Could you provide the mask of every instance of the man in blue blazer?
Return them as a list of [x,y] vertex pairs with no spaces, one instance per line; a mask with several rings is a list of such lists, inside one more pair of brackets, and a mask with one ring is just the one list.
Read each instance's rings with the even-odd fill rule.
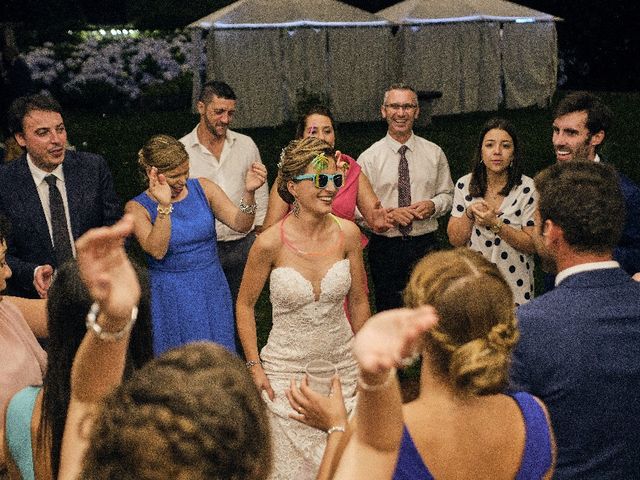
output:
[[26,150],[26,154],[14,161],[0,167],[0,213],[7,217],[12,225],[8,241],[7,262],[14,273],[8,282],[7,292],[12,295],[34,298],[45,297],[55,270],[63,261],[75,255],[74,241],[89,229],[114,223],[122,215],[121,206],[113,187],[112,177],[105,160],[97,155],[66,150],[67,137],[60,106],[54,99],[44,95],[32,95],[15,100],[9,110],[9,126],[17,142]]
[[535,181],[539,196],[537,229],[539,254],[551,262],[558,272],[553,290],[518,308],[517,313],[522,338],[514,351],[512,370],[512,388],[529,392],[541,398],[548,408],[559,449],[554,479],[607,479],[640,478],[640,349],[640,283],[633,281],[613,258],[613,252],[621,233],[624,220],[624,202],[615,170],[611,166],[600,163],[565,162],[553,165],[536,176]]
[[[558,104],[554,113],[552,141],[557,161],[562,162],[569,161],[598,162],[603,161],[598,152],[605,141],[607,131],[611,128],[613,114],[599,97],[587,92],[573,92],[564,97]],[[618,173],[620,183],[625,202],[626,214],[623,231],[619,241],[614,250],[614,259],[619,262],[622,268],[630,274],[640,272],[640,187],[622,173]]]

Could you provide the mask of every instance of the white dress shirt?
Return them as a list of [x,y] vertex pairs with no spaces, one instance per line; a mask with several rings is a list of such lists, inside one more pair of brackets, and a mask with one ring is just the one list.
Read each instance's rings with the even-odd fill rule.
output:
[[31,159],[30,155],[27,152],[27,164],[31,174],[37,190],[46,220],[52,244],[53,246],[53,237],[49,199],[49,187],[44,178],[51,174],[57,178],[56,184],[61,195],[64,207],[67,223],[67,227],[72,250],[74,257],[76,256],[75,246],[72,231],[71,219],[68,204],[66,186],[64,176],[63,168],[62,164],[58,165],[52,172],[46,172],[38,168]]
[[[435,212],[430,218],[423,220],[414,220],[410,236],[418,236],[436,231],[438,227],[437,218],[443,216],[451,210],[453,197],[453,184],[448,163],[445,154],[439,146],[412,133],[411,137],[404,143],[408,148],[406,156],[408,162],[412,204],[425,200],[432,200],[435,206]],[[359,156],[358,161],[371,183],[374,190],[384,207],[389,208],[398,206],[398,168],[400,157],[398,151],[402,144],[395,140],[388,133],[385,137],[372,145]],[[397,227],[380,234],[389,237],[397,237],[402,236]]]
[[[245,176],[248,169],[254,161],[262,163],[258,149],[250,137],[227,129],[223,147],[219,160],[205,146],[200,143],[197,134],[198,125],[191,132],[180,139],[189,155],[190,171],[188,175],[192,178],[203,177],[216,183],[226,194],[235,205],[239,205],[242,195],[245,190]],[[257,208],[254,225],[262,225],[265,217],[268,201],[268,186],[266,182],[255,193]],[[241,239],[248,234],[237,232],[216,220],[217,241],[228,241]]]

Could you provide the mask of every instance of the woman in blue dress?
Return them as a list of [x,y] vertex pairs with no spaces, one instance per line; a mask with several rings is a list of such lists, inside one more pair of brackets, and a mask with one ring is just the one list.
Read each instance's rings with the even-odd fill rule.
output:
[[252,226],[256,210],[254,193],[266,180],[266,167],[256,162],[246,171],[245,190],[239,206],[234,205],[218,185],[203,178],[189,179],[189,159],[185,148],[178,140],[166,135],[156,135],[149,140],[138,154],[138,161],[148,177],[149,188],[127,203],[124,210],[134,216],[134,233],[140,245],[147,254],[151,283],[152,317],[154,332],[154,353],[158,355],[171,348],[199,340],[208,340],[216,342],[235,352],[233,307],[229,288],[218,258],[215,227],[215,218],[238,232],[248,232]]

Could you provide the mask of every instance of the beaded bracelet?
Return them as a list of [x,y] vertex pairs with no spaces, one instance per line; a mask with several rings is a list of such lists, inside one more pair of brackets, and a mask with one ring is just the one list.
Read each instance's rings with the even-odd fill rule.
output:
[[329,435],[335,432],[343,432],[343,434],[346,430],[347,429],[343,426],[333,426],[329,428],[326,433]]
[[358,384],[360,388],[364,391],[373,392],[382,390],[389,386],[396,373],[396,367],[390,369],[387,377],[384,382],[374,385],[366,384],[360,375],[358,378]]
[[102,327],[97,323],[97,319],[100,309],[98,303],[94,302],[91,306],[86,318],[86,328],[92,330],[95,335],[101,340],[111,342],[115,342],[120,340],[131,331],[136,321],[138,313],[137,305],[132,307],[131,316],[129,322],[120,330],[116,332],[110,332],[104,331]]
[[248,215],[255,215],[257,209],[257,205],[256,203],[252,204],[247,204],[244,202],[244,198],[241,198],[241,200],[239,206],[240,211]]
[[170,215],[173,211],[173,205],[171,204],[170,203],[168,207],[163,207],[159,204],[158,203],[157,208],[158,216],[164,217]]
[[250,360],[245,363],[245,364],[248,369],[251,369],[253,366],[258,365],[262,365],[262,362],[259,360]]

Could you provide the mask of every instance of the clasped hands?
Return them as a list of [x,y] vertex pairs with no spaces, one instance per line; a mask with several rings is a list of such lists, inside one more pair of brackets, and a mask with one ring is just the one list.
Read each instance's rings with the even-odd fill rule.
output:
[[431,200],[423,200],[404,207],[400,207],[390,210],[390,214],[393,220],[396,225],[406,226],[410,224],[415,220],[422,220],[430,218],[435,212],[435,203]]
[[480,201],[472,203],[465,212],[467,216],[471,215],[475,224],[482,227],[490,227],[496,224],[499,218],[503,213],[493,208],[484,200],[480,200]]

